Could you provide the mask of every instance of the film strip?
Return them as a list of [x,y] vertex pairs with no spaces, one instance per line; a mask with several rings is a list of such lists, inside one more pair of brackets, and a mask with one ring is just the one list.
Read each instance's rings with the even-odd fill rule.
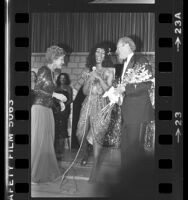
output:
[[[183,99],[183,58],[183,2],[178,0],[165,0],[167,1],[156,0],[155,4],[139,4],[136,10],[135,5],[129,4],[125,6],[119,5],[82,6],[74,10],[94,11],[100,7],[105,12],[108,7],[114,12],[118,10],[128,12],[134,12],[138,9],[138,12],[155,12],[155,93],[155,122],[156,126],[155,139],[155,171],[157,175],[155,187],[155,193],[156,199],[171,199],[178,200],[183,199]],[[31,106],[30,91],[31,51],[31,16],[32,8],[36,6],[36,2],[32,4],[33,1],[23,0],[17,1],[6,1],[6,85],[6,120],[6,154],[5,158],[6,184],[6,199],[31,199],[31,167],[30,163],[31,149],[31,127],[30,104]],[[74,11],[72,7],[68,6],[68,11]]]

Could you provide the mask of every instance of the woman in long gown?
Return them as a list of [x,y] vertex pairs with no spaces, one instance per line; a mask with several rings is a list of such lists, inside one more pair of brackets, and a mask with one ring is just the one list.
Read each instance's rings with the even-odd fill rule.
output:
[[70,80],[68,74],[64,73],[60,73],[57,79],[56,83],[57,87],[55,91],[56,92],[62,94],[66,96],[67,100],[65,103],[65,109],[62,111],[61,112],[60,106],[57,100],[55,99],[54,98],[54,103],[56,104],[55,108],[53,110],[55,121],[55,147],[56,153],[63,153],[65,139],[69,138],[68,131],[68,123],[69,117],[71,110],[70,104],[72,103],[73,94],[72,93],[72,88],[68,85],[70,85]]
[[[105,134],[105,136],[103,142],[103,146],[106,148],[118,149],[120,148],[121,140],[121,107],[119,104],[115,104],[111,112],[111,116],[110,120],[109,125]],[[85,146],[84,153],[83,157],[81,161],[81,166],[83,166],[87,165],[88,160],[91,152],[92,152],[92,146],[86,139],[85,144],[86,142]],[[116,77],[112,84],[115,88],[117,85],[119,80],[118,77]]]
[[63,103],[66,99],[65,95],[54,93],[55,86],[53,80],[53,72],[55,68],[60,68],[64,61],[65,54],[63,49],[57,46],[52,46],[47,49],[46,58],[47,66],[42,66],[38,71],[37,76],[37,80],[34,88],[35,98],[33,105],[31,109],[31,182],[33,183],[48,182],[53,180],[60,176],[60,172],[57,161],[54,149],[54,119],[52,109],[52,98],[54,97],[58,99]]
[[[103,45],[99,45],[94,48],[91,52],[88,58],[88,66],[90,70],[89,76],[86,79],[83,87],[83,91],[85,95],[87,95],[82,105],[82,108],[80,113],[80,117],[77,128],[77,136],[81,144],[83,136],[85,136],[83,140],[87,139],[89,143],[93,145],[94,162],[90,176],[89,181],[91,182],[95,182],[98,169],[100,165],[99,160],[100,159],[99,155],[100,155],[106,130],[101,130],[96,124],[96,120],[99,116],[98,115],[102,109],[107,105],[107,99],[102,97],[105,91],[111,87],[113,79],[113,72],[106,68],[113,67],[113,64],[108,54],[108,50]],[[95,69],[92,72],[92,68]]]

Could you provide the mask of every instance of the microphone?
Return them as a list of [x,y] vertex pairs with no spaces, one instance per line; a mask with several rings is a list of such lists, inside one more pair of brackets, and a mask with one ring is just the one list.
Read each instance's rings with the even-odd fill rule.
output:
[[[89,77],[90,77],[90,72],[83,72],[82,75],[83,78],[86,79]],[[92,71],[96,71],[96,67],[94,65],[92,68]]]
[[[96,71],[96,67],[94,65],[92,68],[92,72]],[[93,85],[94,83],[97,79],[95,78],[92,82]]]

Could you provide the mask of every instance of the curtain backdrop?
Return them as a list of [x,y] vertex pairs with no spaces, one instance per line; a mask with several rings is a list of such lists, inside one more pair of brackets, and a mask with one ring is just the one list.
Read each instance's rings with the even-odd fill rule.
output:
[[155,52],[155,17],[154,13],[99,13],[93,12],[95,13],[32,13],[32,26],[31,35],[32,39],[31,46],[31,52],[34,53],[45,52],[48,46],[55,44],[64,44],[74,52],[88,52],[96,43],[104,41],[111,41],[116,45],[119,38],[125,36],[132,36],[136,42],[137,47],[137,51],[148,52]]

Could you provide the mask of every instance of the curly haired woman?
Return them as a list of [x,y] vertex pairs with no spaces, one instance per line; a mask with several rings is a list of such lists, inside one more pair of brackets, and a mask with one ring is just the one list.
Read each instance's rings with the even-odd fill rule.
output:
[[94,47],[91,51],[88,57],[87,63],[87,67],[88,67],[90,71],[84,83],[83,90],[83,94],[87,95],[83,103],[78,124],[77,131],[77,136],[81,144],[83,136],[84,138],[84,143],[86,140],[93,145],[94,158],[94,162],[90,176],[89,182],[95,182],[98,169],[99,165],[99,159],[103,143],[104,138],[106,131],[99,129],[95,122],[98,116],[98,114],[107,104],[107,100],[104,98],[102,96],[106,90],[107,90],[111,87],[114,76],[113,72],[107,68],[110,68],[114,66],[111,60],[109,54],[108,56],[109,49],[105,47],[106,46],[102,44]]

